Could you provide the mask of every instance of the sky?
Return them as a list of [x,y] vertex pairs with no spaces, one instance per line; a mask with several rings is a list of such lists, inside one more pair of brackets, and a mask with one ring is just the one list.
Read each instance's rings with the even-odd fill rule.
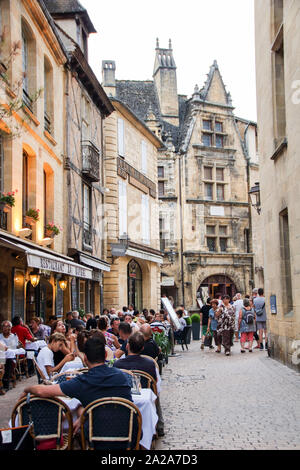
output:
[[103,60],[116,60],[116,80],[152,80],[156,42],[157,37],[161,48],[168,48],[170,38],[172,41],[173,54],[177,68],[177,80],[178,94],[191,96],[196,84],[202,88],[213,61],[217,60],[226,88],[231,94],[236,116],[256,121],[255,52],[254,29],[254,0],[139,0],[116,0],[112,1],[80,0],[81,4],[86,8],[97,32],[89,37],[89,62],[100,82],[102,81],[101,69]]

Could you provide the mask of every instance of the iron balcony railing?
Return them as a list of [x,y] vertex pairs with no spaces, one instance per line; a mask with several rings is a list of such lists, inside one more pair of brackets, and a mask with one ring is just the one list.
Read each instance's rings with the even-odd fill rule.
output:
[[23,87],[23,102],[26,107],[32,112],[33,112],[33,108],[32,105],[33,103],[31,98],[28,94],[26,90]]
[[82,141],[81,145],[82,153],[82,172],[84,176],[92,182],[100,182],[100,151],[92,142],[88,141]]
[[47,113],[45,111],[44,116],[44,130],[48,132],[50,135],[51,133],[51,119]]

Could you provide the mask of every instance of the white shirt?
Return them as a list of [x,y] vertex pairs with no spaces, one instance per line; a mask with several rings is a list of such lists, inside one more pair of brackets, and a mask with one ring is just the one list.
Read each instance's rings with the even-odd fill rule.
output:
[[243,305],[243,299],[240,299],[236,300],[233,304],[233,308],[235,312],[235,317],[238,318],[240,310],[242,309]]
[[47,379],[51,378],[49,377],[45,366],[49,366],[54,367],[54,354],[49,347],[45,347],[40,350],[40,351],[37,357],[37,363],[42,372],[46,378]]
[[187,326],[186,321],[182,316],[181,318],[179,318],[180,327],[180,331],[183,331],[184,327]]
[[8,337],[4,337],[4,335],[2,334],[0,334],[0,341],[5,344],[8,349],[17,349],[19,341],[17,335],[11,333]]

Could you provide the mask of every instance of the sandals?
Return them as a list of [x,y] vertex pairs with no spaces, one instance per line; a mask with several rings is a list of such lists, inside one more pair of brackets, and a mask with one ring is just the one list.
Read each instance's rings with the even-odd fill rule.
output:
[[245,353],[246,352],[244,348],[242,351],[241,349],[241,353]]

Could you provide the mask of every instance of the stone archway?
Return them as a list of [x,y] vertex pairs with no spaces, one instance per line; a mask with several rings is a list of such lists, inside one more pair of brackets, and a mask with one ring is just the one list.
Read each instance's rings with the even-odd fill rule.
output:
[[201,295],[205,291],[210,298],[215,298],[219,295],[229,295],[231,300],[237,292],[237,287],[235,283],[232,278],[225,274],[215,274],[207,277],[201,282],[196,293]]

